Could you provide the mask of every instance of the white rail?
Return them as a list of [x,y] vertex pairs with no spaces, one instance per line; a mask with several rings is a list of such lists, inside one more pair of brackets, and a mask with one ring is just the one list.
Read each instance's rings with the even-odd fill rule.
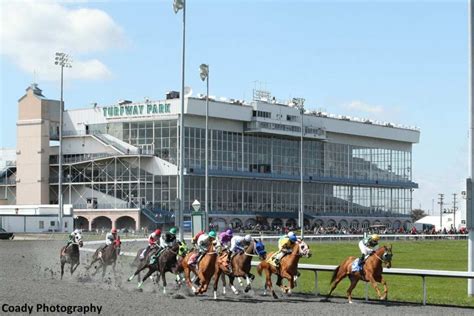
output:
[[[422,304],[426,305],[427,296],[426,281],[426,277],[436,277],[457,278],[474,279],[474,272],[458,271],[432,270],[411,269],[399,268],[392,268],[390,269],[384,268],[382,273],[387,274],[409,276],[418,276],[422,278],[423,298]],[[298,267],[299,270],[313,271],[315,275],[315,279],[314,286],[315,284],[314,293],[319,296],[318,277],[318,271],[332,272],[336,269],[337,265],[326,265],[304,264],[299,264]],[[365,299],[368,300],[368,283],[366,283]],[[259,262],[252,262],[252,266],[257,266]]]
[[[434,270],[409,269],[403,268],[389,268],[391,269],[384,268],[383,271],[384,274],[411,276],[418,276],[422,278],[423,298],[422,304],[426,305],[427,298],[426,277],[436,277],[457,278],[474,279],[474,272],[458,271]],[[298,270],[314,271],[314,293],[319,296],[318,275],[318,271],[332,272],[336,269],[337,265],[327,265],[305,264],[298,264]],[[121,242],[146,241],[146,239],[125,239]],[[124,252],[120,255],[135,257],[137,253],[129,252]],[[103,241],[91,241],[83,243],[90,245],[103,243]],[[366,302],[368,299],[368,283],[366,283],[365,296]],[[95,249],[87,248],[81,248],[82,251],[95,252]],[[256,261],[252,261],[252,266],[256,267],[260,263]]]

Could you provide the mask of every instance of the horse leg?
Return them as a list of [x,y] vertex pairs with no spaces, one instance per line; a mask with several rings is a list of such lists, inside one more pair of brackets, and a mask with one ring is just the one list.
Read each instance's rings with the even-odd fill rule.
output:
[[294,286],[294,280],[293,275],[292,275],[286,271],[283,274],[282,272],[280,279],[284,278],[288,280],[290,285],[289,287],[287,286],[282,286],[282,283],[280,286],[285,293],[291,295],[291,290]]
[[235,295],[238,295],[239,293],[239,291],[235,288],[234,284],[235,278],[235,276],[229,276],[229,283],[232,290]]
[[107,265],[106,264],[102,264],[102,278],[104,278],[105,277]]
[[74,272],[75,272],[75,271],[79,265],[80,264],[79,260],[74,267],[71,274]]
[[65,260],[63,260],[61,259],[61,280],[62,280],[64,273]]
[[196,292],[196,289],[193,284],[191,280],[190,272],[191,272],[189,267],[186,267],[182,269],[184,269],[185,281],[187,286],[193,290],[193,292]]
[[388,289],[386,281],[382,276],[381,278],[381,282],[384,287],[384,293],[382,297],[381,296],[381,300],[387,300],[388,294]]
[[243,287],[243,282],[241,277],[237,277],[238,281],[240,286]]
[[[223,286],[222,290],[222,294],[225,295],[226,295],[226,281],[225,274],[221,274],[221,278]],[[229,280],[230,282],[230,277]]]
[[101,269],[103,265],[101,261],[100,264],[96,267],[94,273],[93,271],[92,276],[95,276],[97,273],[100,267]]
[[126,280],[128,281],[132,281],[135,276],[138,275],[138,282],[142,281],[140,279],[140,272],[145,269],[147,265],[145,264],[144,263],[141,267],[139,266],[135,272]]
[[141,282],[138,283],[138,287],[137,287],[138,289],[142,288],[143,284],[149,276],[153,274],[156,270],[154,269],[150,266],[148,271],[143,278]]
[[339,269],[339,271],[334,282],[332,282],[330,291],[329,292],[325,300],[328,301],[332,293],[340,282],[348,275],[343,271],[340,271],[343,270],[341,266],[341,269]]
[[272,283],[271,279],[272,271],[271,273],[270,268],[266,268],[265,271],[266,282],[266,286],[271,292],[274,299],[278,299],[278,297],[275,292],[273,288],[272,287]]
[[[222,279],[223,283],[225,284],[225,275],[223,274],[221,274],[221,270],[218,266],[217,268],[214,275],[214,283],[213,288],[214,300],[217,300],[217,291],[219,280],[219,278],[221,275],[224,276]],[[224,286],[225,289],[225,285]]]
[[348,277],[349,278],[351,282],[350,286],[347,291],[348,302],[351,304],[353,303],[352,300],[352,292],[355,287],[357,284],[359,280],[359,277],[352,275]]
[[245,293],[249,292],[251,288],[251,274],[246,274],[246,279],[247,285],[244,290]]
[[165,274],[167,273],[164,270],[162,271],[160,271],[162,279],[163,287],[163,294],[166,294],[166,288],[167,284]]
[[96,258],[94,259],[93,257],[93,259],[89,266],[86,267],[86,270],[89,270],[92,266],[92,265],[100,259]]
[[376,291],[377,292],[377,296],[380,298],[382,298],[382,295],[373,276],[371,276],[368,278],[371,285]]

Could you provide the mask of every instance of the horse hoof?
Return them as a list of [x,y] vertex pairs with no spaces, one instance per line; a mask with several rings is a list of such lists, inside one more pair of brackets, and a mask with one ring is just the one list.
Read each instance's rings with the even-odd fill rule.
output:
[[276,299],[278,299],[278,296],[275,294],[273,294],[273,298]]
[[351,304],[354,302],[350,300],[348,303]]

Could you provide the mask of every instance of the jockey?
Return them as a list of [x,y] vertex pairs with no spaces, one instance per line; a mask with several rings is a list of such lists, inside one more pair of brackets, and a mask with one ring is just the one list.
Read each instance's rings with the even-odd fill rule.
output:
[[194,255],[194,260],[190,263],[193,265],[197,265],[208,249],[210,244],[215,242],[217,235],[215,231],[210,231],[209,234],[204,233],[199,237],[197,241],[197,245],[198,255]]
[[117,233],[117,229],[113,228],[110,232],[109,231],[106,235],[105,245],[101,248],[99,252],[98,257],[101,258],[103,253],[102,253],[105,249],[108,246],[112,244],[117,240],[119,240],[118,234]]
[[297,240],[297,235],[296,237],[295,233],[290,231],[285,235],[280,238],[278,242],[278,246],[279,250],[278,251],[274,256],[275,265],[278,266],[282,258],[287,254],[291,253],[294,244]]
[[220,246],[224,249],[228,249],[230,245],[233,236],[233,232],[231,229],[227,229],[227,230],[220,233],[218,237],[218,241]]
[[361,253],[361,255],[359,259],[359,265],[362,266],[365,260],[366,256],[370,256],[378,247],[378,241],[380,240],[380,236],[377,234],[373,234],[369,236],[368,236],[359,242],[359,246]]
[[[110,245],[115,242],[114,241],[118,239],[117,229],[113,228],[109,233],[107,233],[105,242],[107,247],[109,245]],[[105,250],[105,247],[104,248]]]
[[141,260],[145,258],[148,253],[150,249],[158,246],[159,248],[161,234],[161,230],[159,229],[157,229],[149,235],[148,240],[149,245],[144,249],[140,255],[140,258]]
[[230,251],[233,255],[244,251],[244,247],[249,245],[252,240],[252,238],[250,234],[248,234],[244,236],[245,237],[235,235],[237,236],[232,237],[231,242]]
[[82,232],[78,229],[76,229],[68,235],[68,238],[66,248],[70,245],[70,244],[75,242],[75,239],[76,235],[82,234],[80,233]]
[[198,240],[201,235],[205,234],[206,233],[202,230],[200,231],[192,238],[191,242],[194,248],[197,248],[197,244]]
[[177,229],[176,227],[172,227],[170,230],[163,235],[161,235],[160,241],[160,245],[162,248],[171,247],[175,244],[177,239],[176,238]]

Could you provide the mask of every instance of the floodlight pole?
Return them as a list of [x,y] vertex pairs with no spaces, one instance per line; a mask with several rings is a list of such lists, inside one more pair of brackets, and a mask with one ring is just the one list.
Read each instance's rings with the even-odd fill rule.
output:
[[[470,125],[469,130],[469,177],[468,182],[474,180],[474,157],[473,153],[474,147],[474,80],[474,46],[472,37],[474,36],[474,0],[470,0],[468,10],[468,34],[469,56],[469,98],[470,114],[469,121]],[[474,212],[472,200],[474,196],[474,189],[472,185],[468,186],[467,190],[471,189],[466,195],[471,198],[466,198],[466,214],[468,233],[468,272],[473,272],[474,270]],[[474,279],[468,279],[468,296],[474,296]]]
[[186,4],[185,0],[174,0],[174,9],[175,13],[182,9],[183,11],[183,22],[182,45],[182,71],[181,94],[181,104],[179,124],[180,124],[179,159],[178,167],[179,169],[179,175],[178,200],[179,206],[178,208],[177,225],[179,228],[179,239],[183,240],[184,235],[183,234],[184,227],[183,226],[184,200],[184,140],[185,136],[184,119],[184,111],[185,85],[185,53],[186,15]]
[[71,68],[71,63],[70,56],[64,53],[58,53],[57,51],[55,59],[55,64],[60,66],[61,70],[60,83],[60,102],[59,125],[59,133],[58,166],[58,204],[59,208],[58,212],[59,232],[63,232],[64,227],[63,222],[64,209],[63,200],[63,188],[62,190],[63,182],[63,156],[62,152],[63,134],[63,114],[64,110],[63,91],[63,73],[64,67]]

